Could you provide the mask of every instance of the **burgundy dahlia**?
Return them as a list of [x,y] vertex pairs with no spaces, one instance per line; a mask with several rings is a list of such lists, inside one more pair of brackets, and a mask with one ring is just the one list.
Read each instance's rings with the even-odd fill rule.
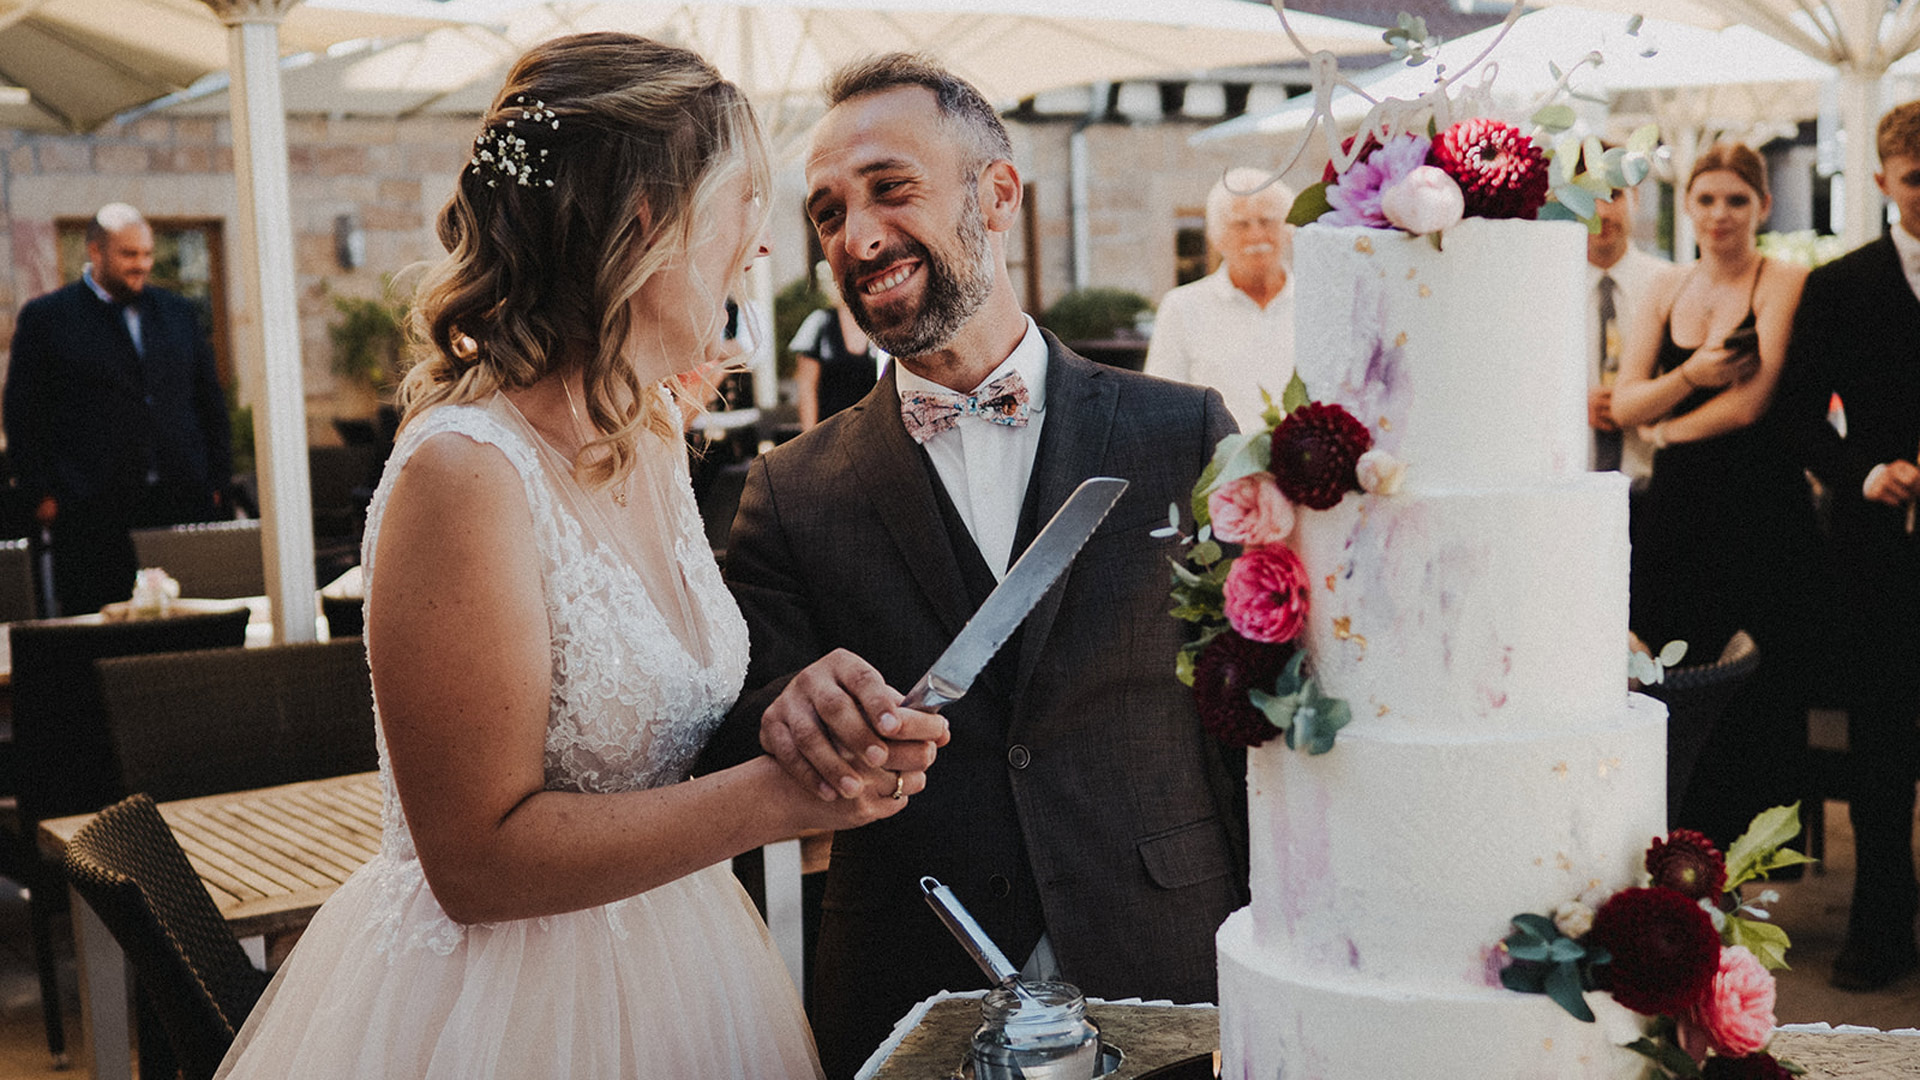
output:
[[1664,841],[1655,837],[1645,856],[1645,864],[1654,885],[1673,889],[1695,900],[1717,897],[1724,889],[1726,881],[1725,859],[1707,836],[1694,830],[1675,829]]
[[1195,658],[1193,691],[1200,722],[1206,731],[1228,746],[1248,748],[1260,745],[1281,732],[1249,701],[1248,690],[1261,689],[1270,692],[1295,650],[1292,645],[1256,642],[1228,628],[1213,638]]
[[1694,900],[1671,888],[1656,887],[1624,889],[1608,900],[1597,912],[1585,943],[1609,952],[1611,961],[1594,969],[1599,988],[1610,991],[1621,1005],[1645,1015],[1683,1015],[1706,995],[1718,970],[1721,943],[1710,916]]
[[1521,129],[1486,117],[1457,122],[1434,139],[1428,162],[1442,169],[1457,181],[1464,195],[1466,216],[1533,219],[1547,198],[1550,182],[1548,161],[1543,153]]
[[1700,1073],[1702,1080],[1794,1080],[1793,1075],[1770,1054],[1764,1051],[1760,1051],[1740,1057],[1714,1056],[1707,1059]]
[[[1376,135],[1371,130],[1365,133],[1365,140],[1358,155],[1354,159],[1353,164],[1357,165],[1367,160],[1375,150],[1379,149],[1381,145]],[[1334,183],[1339,177],[1334,160],[1330,159],[1323,170],[1323,181],[1329,184]],[[1345,137],[1341,145],[1342,152],[1350,151],[1359,135]]]
[[1373,445],[1370,431],[1342,406],[1310,402],[1290,412],[1272,434],[1270,467],[1283,493],[1294,503],[1318,510],[1332,508],[1349,491],[1361,490],[1355,469],[1360,457]]

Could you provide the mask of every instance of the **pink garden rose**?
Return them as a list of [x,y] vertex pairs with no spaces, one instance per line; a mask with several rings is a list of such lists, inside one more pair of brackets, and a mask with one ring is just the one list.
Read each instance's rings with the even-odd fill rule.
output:
[[1225,615],[1234,630],[1250,640],[1272,643],[1290,641],[1302,631],[1307,613],[1310,588],[1307,573],[1298,556],[1283,545],[1252,548],[1235,560],[1223,586]]
[[1765,1048],[1775,1025],[1776,984],[1774,977],[1747,948],[1735,945],[1721,949],[1718,969],[1707,996],[1694,1010],[1693,1022],[1704,1030],[1719,1054],[1742,1057]]
[[1294,528],[1294,510],[1270,473],[1261,472],[1247,476],[1216,489],[1208,498],[1208,509],[1214,536],[1222,541],[1252,546],[1262,546],[1282,542]]

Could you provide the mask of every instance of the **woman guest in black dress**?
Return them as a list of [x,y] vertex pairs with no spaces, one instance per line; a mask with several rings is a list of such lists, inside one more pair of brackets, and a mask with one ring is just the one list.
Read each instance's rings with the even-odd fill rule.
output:
[[1616,422],[1637,428],[1656,450],[1652,482],[1632,524],[1631,628],[1655,649],[1671,639],[1689,642],[1688,663],[1711,663],[1736,631],[1746,629],[1760,646],[1761,666],[1710,735],[1674,823],[1703,830],[1724,846],[1763,808],[1796,800],[1805,745],[1805,701],[1799,692],[1816,535],[1809,488],[1771,407],[1785,361],[1790,328],[1805,279],[1805,269],[1761,256],[1755,234],[1771,208],[1764,163],[1750,147],[1724,142],[1700,155],[1686,185],[1684,205],[1701,247],[1697,264],[1674,267],[1656,286],[1629,343],[1611,405]]
[[822,420],[862,399],[876,384],[884,356],[870,341],[853,319],[838,294],[829,272],[816,275],[819,287],[833,297],[833,306],[811,312],[788,345],[796,360],[797,403],[802,430],[810,429]]

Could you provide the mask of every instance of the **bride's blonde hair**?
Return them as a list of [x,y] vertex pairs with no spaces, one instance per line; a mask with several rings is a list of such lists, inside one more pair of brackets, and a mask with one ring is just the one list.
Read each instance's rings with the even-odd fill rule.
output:
[[[582,368],[586,408],[596,429],[609,433],[583,447],[574,471],[585,486],[605,486],[629,474],[642,430],[677,438],[680,416],[672,398],[641,379],[622,352],[635,332],[628,301],[663,267],[682,261],[717,233],[722,191],[745,170],[757,197],[768,192],[767,156],[755,117],[741,92],[693,52],[620,33],[588,33],[556,39],[534,47],[516,63],[484,119],[456,191],[437,218],[437,232],[448,255],[429,271],[415,295],[410,326],[415,361],[397,392],[404,424],[435,404],[473,402],[501,389],[525,387],[568,365]],[[744,266],[765,219],[753,223],[732,266]],[[725,287],[737,293],[739,270]]]

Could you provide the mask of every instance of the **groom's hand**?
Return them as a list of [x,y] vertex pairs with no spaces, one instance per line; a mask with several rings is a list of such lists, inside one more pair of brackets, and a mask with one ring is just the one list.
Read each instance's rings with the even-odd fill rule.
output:
[[866,786],[854,762],[898,772],[925,772],[949,737],[946,720],[937,714],[900,707],[905,696],[887,685],[880,673],[861,657],[840,648],[800,671],[762,715],[761,744],[791,776],[827,800],[859,797]]

